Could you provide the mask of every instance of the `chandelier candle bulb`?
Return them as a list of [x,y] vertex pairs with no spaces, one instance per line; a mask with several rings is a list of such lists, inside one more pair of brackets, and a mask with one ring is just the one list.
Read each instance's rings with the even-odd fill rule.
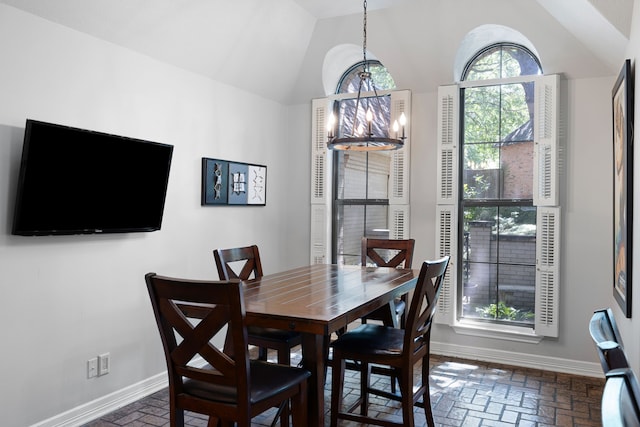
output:
[[368,108],[366,113],[366,117],[368,129],[368,135],[371,136],[372,136],[372,128],[373,114],[370,108]]
[[400,124],[402,127],[402,139],[405,139],[405,126],[407,121],[406,116],[404,112],[402,112],[399,119],[400,123]]
[[329,139],[333,138],[333,133],[335,125],[336,119],[335,120],[335,115],[332,113],[329,117],[329,119],[327,125],[328,137]]

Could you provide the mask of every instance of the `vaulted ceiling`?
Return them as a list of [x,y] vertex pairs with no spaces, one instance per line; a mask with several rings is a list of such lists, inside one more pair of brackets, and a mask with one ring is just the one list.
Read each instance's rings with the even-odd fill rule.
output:
[[[77,31],[133,50],[161,61],[285,104],[306,102],[311,98],[325,95],[322,85],[322,68],[325,55],[331,48],[345,43],[362,46],[362,1],[356,0],[6,0],[0,2]],[[368,49],[388,67],[399,87],[421,92],[435,91],[436,87],[453,81],[452,69],[455,55],[461,41],[468,32],[482,24],[497,24],[511,27],[523,34],[535,45],[546,73],[563,73],[575,79],[616,75],[624,55],[630,31],[633,0],[482,0],[369,0]]]

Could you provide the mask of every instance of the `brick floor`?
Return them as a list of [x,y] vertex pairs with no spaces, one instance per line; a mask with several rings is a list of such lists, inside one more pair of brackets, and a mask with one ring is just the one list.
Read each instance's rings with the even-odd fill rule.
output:
[[[438,426],[563,426],[601,426],[600,401],[605,379],[578,376],[432,355],[430,373],[430,390],[435,421]],[[98,420],[89,423],[84,427],[116,427],[168,426],[168,393],[165,389],[106,415]],[[370,411],[386,418],[400,420],[399,403],[372,395]],[[358,395],[358,374],[348,370],[345,382],[345,395],[351,393],[354,398]],[[204,427],[207,423],[207,417],[197,414],[187,413],[185,425],[191,427]],[[269,426],[276,410],[271,410],[253,419],[252,426]],[[422,409],[415,408],[416,427],[426,426],[425,417]],[[327,415],[325,424],[329,426],[330,378],[325,389]],[[353,422],[340,422],[341,426],[352,427],[362,425]],[[377,377],[372,380],[389,383],[387,377]],[[299,353],[292,355],[293,362],[299,361]],[[418,366],[415,373],[419,379]]]

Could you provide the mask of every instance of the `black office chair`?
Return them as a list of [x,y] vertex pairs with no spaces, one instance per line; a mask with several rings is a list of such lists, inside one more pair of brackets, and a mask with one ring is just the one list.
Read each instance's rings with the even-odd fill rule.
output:
[[612,310],[608,308],[595,311],[589,323],[589,332],[597,348],[602,368],[605,374],[613,369],[622,368],[627,368],[629,365],[624,350],[621,338]]
[[636,427],[640,426],[640,389],[637,378],[630,368],[612,369],[606,375],[607,378],[604,389],[601,403],[602,427]]

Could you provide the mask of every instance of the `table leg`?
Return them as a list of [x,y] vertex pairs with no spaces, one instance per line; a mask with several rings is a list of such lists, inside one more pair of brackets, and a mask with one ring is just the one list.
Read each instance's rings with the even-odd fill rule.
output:
[[328,338],[321,335],[303,333],[302,336],[302,360],[304,368],[312,372],[308,382],[308,426],[316,425],[320,427],[324,427],[324,391],[326,368],[326,355],[328,348]]

